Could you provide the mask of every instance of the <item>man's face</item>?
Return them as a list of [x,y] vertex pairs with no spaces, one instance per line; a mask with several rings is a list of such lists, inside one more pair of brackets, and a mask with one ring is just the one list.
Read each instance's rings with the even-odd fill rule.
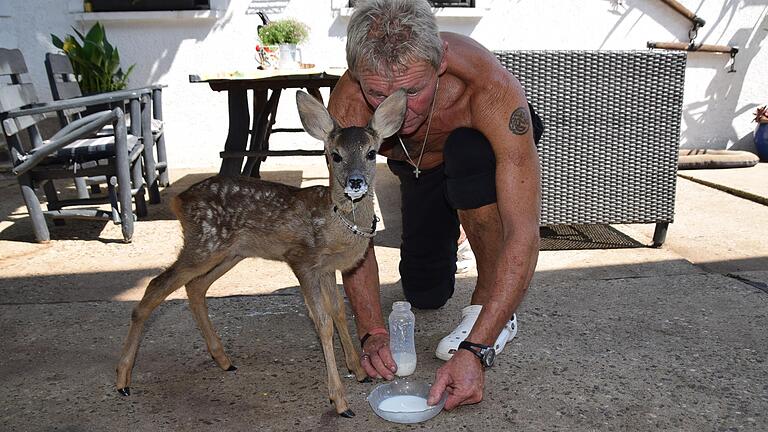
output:
[[401,88],[405,90],[407,95],[407,109],[404,121],[399,133],[403,135],[413,134],[427,119],[429,115],[438,76],[437,71],[428,62],[418,62],[410,65],[402,72],[394,71],[392,77],[388,78],[371,71],[364,71],[358,74],[358,79],[366,100],[374,109],[390,95]]

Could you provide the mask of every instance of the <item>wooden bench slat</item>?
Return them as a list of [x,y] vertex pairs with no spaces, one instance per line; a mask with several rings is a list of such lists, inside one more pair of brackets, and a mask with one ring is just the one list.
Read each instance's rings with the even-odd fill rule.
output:
[[19,49],[10,49],[0,48],[0,75],[7,75],[27,73],[28,71],[22,54]]
[[58,92],[56,99],[58,100],[65,99],[69,99],[82,96],[82,95],[78,82],[56,82],[55,85]]
[[46,59],[49,63],[51,72],[55,74],[74,74],[74,71],[70,61],[66,55],[53,53],[46,53]]
[[24,83],[22,84],[0,85],[0,111],[8,111],[39,102],[34,86],[30,83]]
[[45,119],[45,115],[38,114],[37,115],[27,116],[20,117],[12,119],[7,119],[3,120],[3,125],[5,132],[9,135],[15,135],[20,131],[25,129]]

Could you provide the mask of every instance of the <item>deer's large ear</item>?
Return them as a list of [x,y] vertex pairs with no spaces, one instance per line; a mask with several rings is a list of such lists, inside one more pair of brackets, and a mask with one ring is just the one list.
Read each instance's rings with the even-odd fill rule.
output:
[[386,138],[394,134],[400,129],[404,119],[406,111],[406,94],[404,90],[400,89],[385,99],[377,108],[368,126],[375,131],[382,139]]
[[336,126],[335,122],[326,109],[318,100],[303,91],[297,91],[296,96],[297,104],[300,117],[304,129],[314,138],[324,141]]

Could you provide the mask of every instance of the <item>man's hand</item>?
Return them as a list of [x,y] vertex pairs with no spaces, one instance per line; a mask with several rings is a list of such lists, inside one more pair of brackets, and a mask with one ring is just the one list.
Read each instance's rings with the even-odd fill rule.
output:
[[477,356],[464,349],[459,349],[450,360],[439,369],[436,374],[436,379],[429,393],[428,404],[433,405],[437,404],[445,391],[449,393],[444,409],[451,410],[460,405],[466,405],[478,403],[483,400],[484,378],[484,370]]
[[361,363],[367,374],[371,377],[379,379],[383,377],[388,380],[394,379],[394,373],[397,369],[396,364],[392,357],[389,345],[389,336],[386,334],[377,334],[369,337],[365,342],[361,359]]

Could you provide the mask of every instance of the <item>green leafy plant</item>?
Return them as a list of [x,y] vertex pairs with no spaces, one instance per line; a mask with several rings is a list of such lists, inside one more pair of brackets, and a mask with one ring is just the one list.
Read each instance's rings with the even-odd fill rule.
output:
[[298,44],[306,40],[309,34],[309,29],[305,24],[293,19],[286,19],[273,21],[259,29],[258,33],[259,37],[264,45],[293,44]]
[[120,66],[120,57],[117,47],[112,46],[107,39],[104,27],[97,21],[84,36],[77,29],[73,28],[79,40],[71,35],[66,35],[64,41],[51,33],[52,43],[64,52],[71,62],[82,92],[88,94],[106,92],[123,89],[127,86],[128,78],[135,66],[131,65],[125,73]]

